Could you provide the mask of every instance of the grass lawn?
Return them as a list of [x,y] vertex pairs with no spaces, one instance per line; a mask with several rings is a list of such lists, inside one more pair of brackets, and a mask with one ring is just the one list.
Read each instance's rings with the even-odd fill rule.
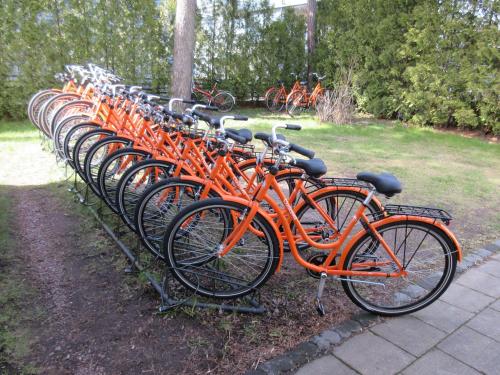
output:
[[[429,128],[406,127],[400,124],[382,123],[365,119],[360,123],[349,125],[320,124],[312,115],[303,115],[297,118],[291,118],[287,115],[253,110],[244,110],[239,113],[248,115],[250,128],[256,131],[269,131],[272,125],[283,123],[294,123],[303,125],[303,130],[298,132],[282,130],[289,140],[316,151],[316,157],[322,158],[328,166],[328,176],[354,177],[359,171],[391,172],[403,182],[403,192],[389,201],[392,203],[426,205],[443,208],[450,211],[454,218],[452,228],[457,234],[466,251],[485,244],[489,241],[500,237],[500,158],[500,144],[493,144],[483,140],[442,132]],[[245,125],[247,124],[234,122],[230,126]]]
[[[452,225],[466,251],[499,237],[500,229],[500,144],[492,144],[480,139],[468,138],[459,135],[440,132],[429,128],[409,128],[399,124],[378,123],[367,119],[362,123],[347,125],[320,124],[312,115],[304,115],[293,119],[283,114],[272,114],[264,110],[245,109],[237,112],[250,116],[249,122],[231,122],[232,127],[244,126],[256,131],[269,131],[274,124],[297,123],[303,126],[303,131],[281,131],[292,141],[316,151],[316,156],[323,159],[329,168],[328,176],[354,177],[357,172],[367,170],[378,172],[388,171],[394,174],[402,181],[404,188],[403,193],[391,199],[391,203],[401,203],[436,206],[450,211],[455,219]],[[52,154],[40,151],[40,142],[37,131],[27,122],[2,122],[0,126],[0,185],[35,185],[56,182],[62,178],[61,170],[56,167]]]

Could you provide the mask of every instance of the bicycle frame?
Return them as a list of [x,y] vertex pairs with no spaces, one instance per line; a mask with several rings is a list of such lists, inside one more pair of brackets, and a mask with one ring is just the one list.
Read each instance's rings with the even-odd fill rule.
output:
[[192,91],[195,93],[199,93],[206,97],[209,101],[213,98],[215,91],[216,93],[217,87],[217,82],[215,82],[212,86],[212,87],[208,92],[207,90],[203,90],[199,84],[195,83]]
[[[235,197],[224,197],[225,200],[247,206],[249,210],[243,220],[237,224],[231,234],[224,240],[223,249],[218,255],[223,258],[240,240],[246,231],[250,229],[252,220],[258,213],[264,217],[273,228],[280,242],[280,257],[277,270],[281,267],[283,256],[283,240],[277,225],[268,214],[260,207],[260,203],[265,200],[269,203],[278,216],[293,257],[300,265],[315,272],[338,276],[384,277],[397,277],[406,276],[407,272],[390,247],[377,230],[382,225],[403,220],[412,220],[430,223],[437,226],[451,238],[457,248],[459,261],[462,257],[461,249],[455,237],[445,226],[433,219],[414,216],[406,216],[396,215],[371,223],[365,214],[366,206],[373,197],[374,189],[369,193],[362,206],[360,206],[346,228],[334,242],[328,243],[319,243],[310,238],[305,229],[301,224],[289,202],[273,175],[269,173],[261,187],[251,201]],[[350,248],[366,233],[371,233],[382,246],[390,258],[397,266],[400,271],[391,273],[381,272],[351,271],[341,269]],[[291,219],[303,239],[311,246],[324,251],[329,251],[323,265],[315,265],[303,259],[299,254],[289,222],[286,218],[286,214],[290,215]],[[275,201],[266,199],[267,192],[270,188],[274,189],[279,199],[283,204],[286,210],[281,210]],[[364,223],[366,228],[357,232],[346,245],[345,249],[341,253],[340,251],[355,226],[360,221]],[[372,267],[388,264],[379,262],[365,262],[357,266],[361,268]],[[329,216],[318,205],[316,208],[327,221],[331,223]],[[329,265],[340,252],[340,260],[334,266]],[[352,268],[357,268],[355,263]]]

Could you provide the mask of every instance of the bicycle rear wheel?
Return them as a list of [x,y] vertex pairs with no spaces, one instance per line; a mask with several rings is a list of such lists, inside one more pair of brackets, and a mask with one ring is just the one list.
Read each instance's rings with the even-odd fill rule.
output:
[[281,112],[285,107],[287,94],[281,90],[277,92],[276,92],[272,99],[272,104],[271,104],[273,113],[274,112]]
[[[319,192],[314,197],[314,203],[327,213],[335,224],[335,228],[332,228],[318,210],[308,201],[296,212],[301,224],[311,238],[318,242],[330,242],[336,239],[350,222],[355,213],[363,203],[366,197],[364,193],[350,189],[344,189],[340,188],[336,190],[331,190],[325,189],[324,193]],[[366,209],[365,214],[372,214],[383,209],[372,199]],[[311,246],[304,241],[297,241],[296,244],[299,250],[305,250]],[[358,222],[352,230],[353,234],[363,229],[362,225]],[[293,221],[290,225],[293,232],[297,234],[297,229]],[[289,245],[285,243],[285,249]]]
[[[434,225],[420,221],[402,220],[379,226],[377,229],[408,273],[406,277],[367,277],[357,282],[358,277],[343,277],[342,285],[346,293],[353,302],[365,310],[376,314],[388,316],[395,316],[414,312],[423,308],[433,302],[445,291],[452,281],[455,272],[457,259],[457,253],[452,241],[441,229]],[[367,233],[352,246],[347,255],[343,266],[344,270],[391,273],[398,271],[398,267],[379,242],[369,233]]]
[[237,228],[237,224],[245,219],[249,206],[214,198],[197,202],[187,207],[174,217],[167,229],[163,245],[163,249],[168,266],[177,280],[189,289],[200,295],[227,299],[241,297],[254,291],[267,281],[274,272],[277,266],[279,257],[279,242],[277,236],[272,227],[262,215],[258,214],[253,218],[251,225],[254,230],[247,230],[237,244],[224,256],[217,255],[224,240]]
[[228,112],[232,110],[235,104],[235,98],[229,93],[224,91],[220,91],[210,100],[209,104],[215,106],[219,109],[220,112]]

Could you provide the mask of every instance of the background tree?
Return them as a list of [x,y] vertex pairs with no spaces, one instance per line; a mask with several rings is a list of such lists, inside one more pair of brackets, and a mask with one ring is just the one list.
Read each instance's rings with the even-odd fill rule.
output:
[[[499,111],[500,83],[499,79],[500,52],[498,48],[500,4],[498,0],[357,0],[323,0],[317,3],[316,24],[313,30],[305,17],[288,8],[278,12],[269,6],[268,0],[199,0],[199,10],[193,0],[189,0],[190,14],[194,13],[196,46],[194,69],[197,78],[211,82],[215,79],[222,80],[220,86],[234,93],[240,101],[258,97],[279,79],[290,85],[292,80],[290,73],[301,73],[303,79],[308,68],[327,75],[327,86],[334,87],[340,79],[342,71],[353,65],[352,84],[357,109],[380,117],[397,118],[420,125],[469,127],[500,133]],[[156,91],[180,83],[177,78],[170,83],[171,69],[169,62],[173,54],[176,0],[92,0],[3,0],[0,5],[0,117],[15,118],[24,117],[28,99],[36,90],[54,85],[53,74],[62,70],[65,64],[94,62],[114,70],[129,83],[151,85]],[[173,62],[191,74],[191,62],[186,65],[177,58]],[[314,33],[313,53],[307,40]],[[190,49],[184,44],[180,52]]]
[[191,98],[191,90],[195,41],[195,20],[196,0],[177,0],[175,20],[174,39],[174,49],[172,73],[172,87],[171,92],[173,97],[187,98]]
[[315,47],[315,36],[316,24],[317,4],[316,0],[308,0],[307,3],[307,75],[308,87],[311,87],[311,81],[313,58]]

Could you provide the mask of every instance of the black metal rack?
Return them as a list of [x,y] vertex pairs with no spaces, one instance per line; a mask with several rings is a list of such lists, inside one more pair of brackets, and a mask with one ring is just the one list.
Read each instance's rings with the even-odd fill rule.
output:
[[[122,240],[126,235],[133,234],[128,228],[119,221],[114,229],[106,220],[111,217],[117,217],[110,211],[107,215],[104,211],[108,209],[100,198],[94,202],[91,202],[91,191],[87,185],[81,190],[79,190],[77,174],[74,173],[73,185],[68,190],[74,193],[82,205],[86,206],[100,224],[104,230],[117,245],[122,252],[128,259],[129,265],[126,271],[129,272],[136,270],[145,277],[161,298],[160,312],[165,312],[179,306],[187,306],[195,308],[204,308],[215,309],[225,311],[256,314],[261,314],[267,311],[265,307],[260,303],[260,295],[257,290],[250,294],[249,297],[236,301],[235,304],[227,303],[216,303],[199,301],[197,297],[191,296],[181,299],[174,298],[171,294],[170,290],[173,277],[168,267],[164,266],[165,271],[162,279],[158,280],[140,260],[141,243],[138,238],[134,250]],[[66,179],[71,180],[71,176]]]

